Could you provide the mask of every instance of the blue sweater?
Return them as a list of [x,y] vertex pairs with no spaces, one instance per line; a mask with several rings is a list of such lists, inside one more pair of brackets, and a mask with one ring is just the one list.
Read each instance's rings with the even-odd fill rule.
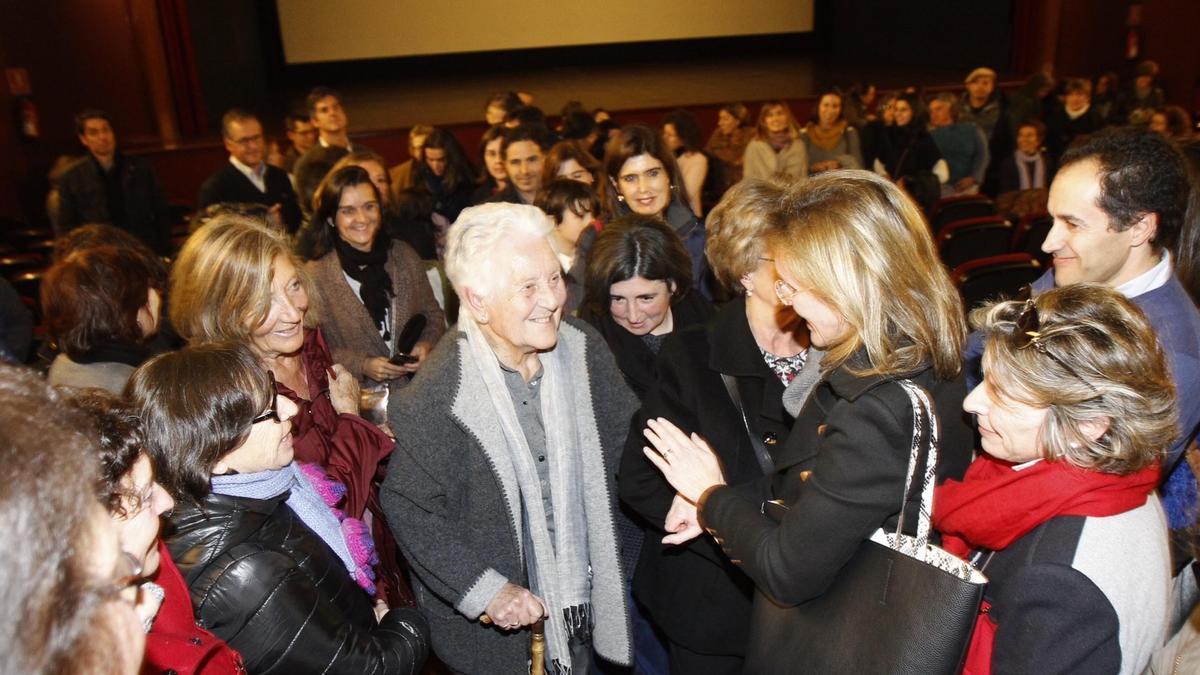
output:
[[930,133],[949,168],[949,184],[969,176],[974,177],[977,183],[982,183],[989,159],[986,139],[978,127],[972,123],[960,123],[932,129]]

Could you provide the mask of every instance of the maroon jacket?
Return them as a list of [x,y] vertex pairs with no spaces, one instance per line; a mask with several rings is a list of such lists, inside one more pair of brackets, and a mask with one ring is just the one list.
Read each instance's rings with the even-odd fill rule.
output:
[[162,539],[158,543],[161,564],[153,581],[164,589],[164,599],[146,639],[145,656],[141,671],[145,675],[166,673],[207,675],[246,674],[241,656],[224,642],[196,624],[189,590]]
[[371,511],[373,535],[381,562],[377,569],[390,606],[414,606],[414,602],[402,569],[397,547],[379,503],[377,481],[387,474],[381,469],[394,448],[394,441],[373,424],[355,414],[338,414],[330,401],[328,371],[333,365],[331,354],[319,329],[306,329],[300,354],[311,398],[306,400],[281,383],[277,383],[278,392],[297,404],[299,411],[291,422],[295,460],[317,464],[324,468],[328,475],[346,487],[346,495],[340,507],[348,516],[362,519],[365,511]]

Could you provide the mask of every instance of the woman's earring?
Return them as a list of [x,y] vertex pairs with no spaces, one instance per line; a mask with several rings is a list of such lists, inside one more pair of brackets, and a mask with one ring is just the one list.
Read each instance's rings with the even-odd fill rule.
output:
[[625,200],[624,196],[618,193],[617,198],[618,201],[623,203]]
[[753,293],[752,289],[747,288],[746,290],[745,288],[745,294],[747,298],[752,297]]

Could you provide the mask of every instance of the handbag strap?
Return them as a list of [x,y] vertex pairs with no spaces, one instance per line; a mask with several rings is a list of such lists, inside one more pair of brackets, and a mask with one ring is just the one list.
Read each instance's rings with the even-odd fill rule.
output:
[[904,515],[914,477],[922,454],[922,437],[927,439],[920,501],[918,511],[917,545],[922,549],[927,545],[931,528],[931,514],[933,507],[935,478],[938,455],[938,433],[937,418],[931,401],[923,387],[906,379],[897,381],[909,396],[913,411],[913,432],[910,448],[910,455],[897,527],[897,543],[903,531]]
[[772,475],[775,471],[774,462],[762,439],[750,428],[741,397],[737,387],[737,383],[734,377],[725,373],[721,373],[722,380],[731,399],[741,416],[757,461],[764,475]]

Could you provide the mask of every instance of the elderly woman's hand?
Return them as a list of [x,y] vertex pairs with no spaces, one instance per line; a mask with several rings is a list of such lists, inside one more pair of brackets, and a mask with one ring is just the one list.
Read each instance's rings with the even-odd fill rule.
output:
[[541,599],[526,588],[507,582],[485,608],[485,614],[496,627],[505,630],[515,630],[524,626],[530,625],[547,616],[545,605]]
[[360,398],[360,387],[357,379],[350,374],[345,367],[335,363],[329,371],[329,393],[332,406],[338,414],[359,414]]
[[665,418],[650,419],[644,434],[655,449],[643,448],[644,453],[663,474],[675,490],[688,501],[695,504],[706,490],[712,486],[725,484],[723,473],[719,460],[705,441],[698,434],[687,435]]

